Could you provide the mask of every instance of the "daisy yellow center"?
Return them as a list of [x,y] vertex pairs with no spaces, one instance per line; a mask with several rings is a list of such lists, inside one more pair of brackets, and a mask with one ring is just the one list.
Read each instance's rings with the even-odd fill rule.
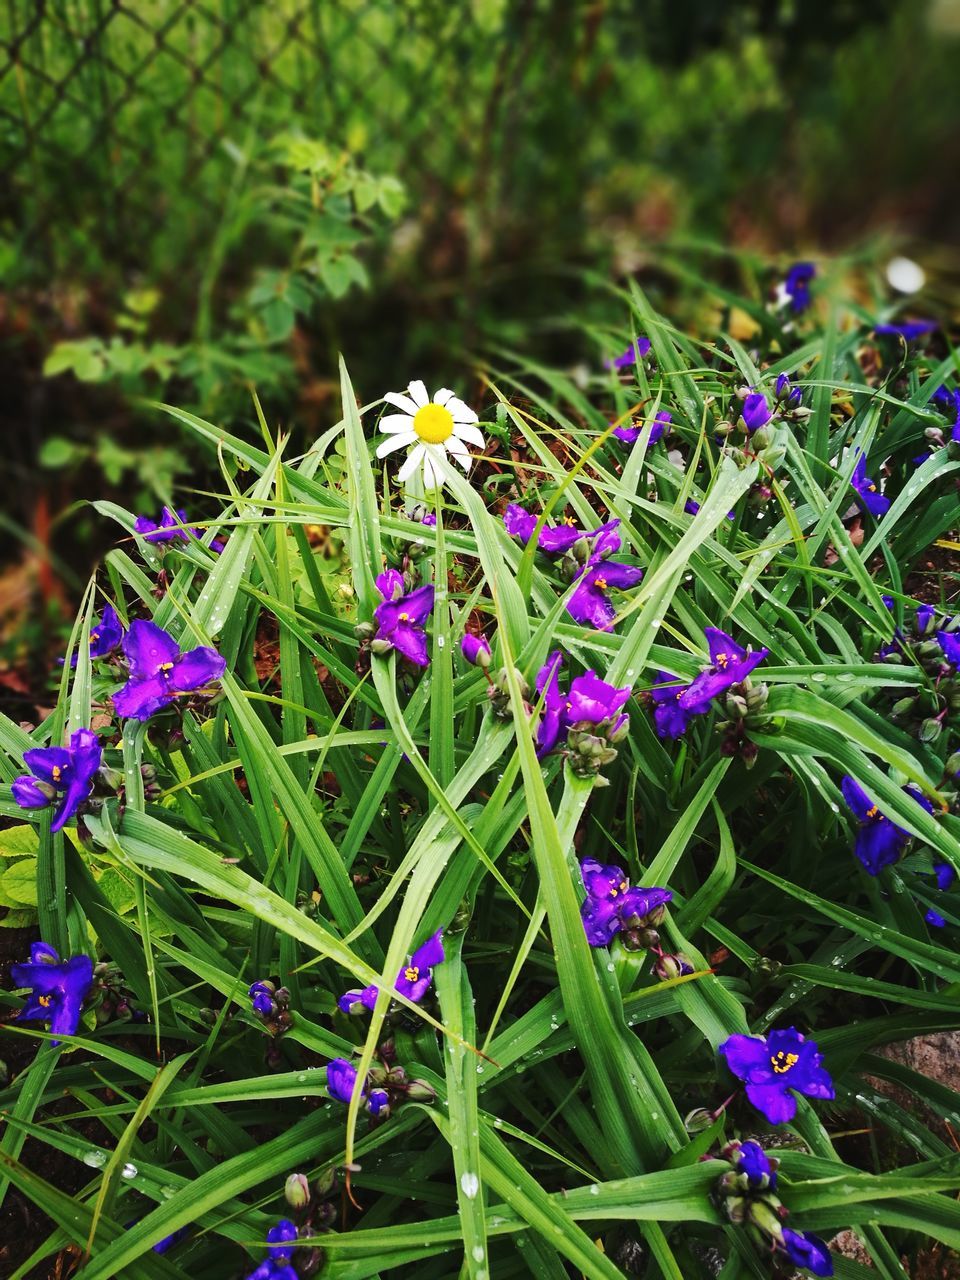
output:
[[404,971],[405,980],[410,983],[415,983],[419,978],[420,971],[418,967],[410,965]]
[[783,1074],[788,1072],[791,1068],[795,1066],[799,1059],[798,1055],[794,1053],[786,1053],[782,1050],[771,1056],[770,1060],[773,1071],[777,1074]]
[[419,409],[413,420],[413,429],[422,441],[429,444],[439,444],[448,439],[453,433],[454,421],[449,410],[438,404],[431,402]]

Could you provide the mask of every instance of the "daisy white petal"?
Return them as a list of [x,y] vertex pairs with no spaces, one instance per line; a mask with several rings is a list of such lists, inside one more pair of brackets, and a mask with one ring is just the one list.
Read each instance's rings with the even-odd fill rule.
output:
[[404,433],[397,433],[387,437],[377,448],[376,457],[382,458],[399,449],[416,443],[417,437],[414,431],[410,430]]
[[417,444],[411,451],[397,474],[397,478],[398,482],[402,483],[409,479],[415,472],[420,464],[425,455],[425,447],[421,444]]
[[407,393],[418,407],[422,407],[429,403],[430,399],[423,380],[413,380],[408,384]]
[[466,423],[454,423],[453,437],[461,439],[482,449],[485,447],[485,439],[481,431],[476,426]]
[[446,406],[451,399],[455,397],[455,393],[451,390],[447,388],[440,388],[435,394],[433,398],[435,403]]
[[391,433],[399,431],[408,431],[413,430],[413,417],[408,414],[390,414],[381,418],[378,425],[381,432],[386,433]]
[[428,489],[440,488],[443,479],[440,467],[435,463],[430,451],[425,451],[423,466],[424,485]]
[[464,402],[456,397],[449,400],[445,406],[451,414],[455,423],[475,423],[479,420],[477,414]]
[[465,444],[455,436],[451,436],[445,444],[449,453],[456,461],[462,465],[465,471],[469,471],[472,461],[472,459]]
[[384,400],[412,416],[416,415],[419,406],[408,396],[401,393],[387,392],[384,397]]

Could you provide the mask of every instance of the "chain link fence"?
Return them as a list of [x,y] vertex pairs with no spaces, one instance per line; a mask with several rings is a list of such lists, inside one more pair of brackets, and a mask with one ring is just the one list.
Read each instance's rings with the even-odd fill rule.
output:
[[467,205],[476,210],[504,193],[528,191],[545,177],[530,169],[530,146],[522,157],[510,144],[520,126],[528,140],[540,133],[548,146],[563,130],[565,155],[576,155],[578,87],[587,93],[596,20],[584,6],[528,0],[482,0],[453,4],[436,0],[59,0],[6,0],[0,23],[0,230],[10,246],[14,275],[48,278],[72,271],[139,268],[177,272],[215,226],[239,158],[256,140],[286,127],[348,147],[372,167],[400,175],[423,211]]

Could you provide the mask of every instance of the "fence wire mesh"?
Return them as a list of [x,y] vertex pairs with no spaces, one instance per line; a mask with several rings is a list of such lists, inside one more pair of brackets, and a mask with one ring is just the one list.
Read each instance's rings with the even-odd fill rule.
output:
[[588,97],[594,23],[576,6],[532,0],[482,0],[453,4],[431,0],[116,0],[8,0],[0,20],[0,223],[25,257],[44,273],[144,263],[176,270],[219,217],[237,160],[252,139],[288,126],[349,147],[371,165],[400,174],[422,207],[475,202],[542,181],[510,143],[520,122],[527,138],[564,139],[565,155],[576,154],[579,114]]

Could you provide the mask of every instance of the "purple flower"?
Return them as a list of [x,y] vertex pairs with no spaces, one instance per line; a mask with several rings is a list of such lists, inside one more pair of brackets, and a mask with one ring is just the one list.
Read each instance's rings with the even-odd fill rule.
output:
[[[405,967],[401,969],[394,985],[399,993],[415,1003],[420,1003],[432,982],[432,968],[445,959],[442,941],[442,930],[438,930],[413,953]],[[376,1004],[378,988],[374,983],[361,990],[349,990],[338,999],[338,1006],[343,1013],[360,1012],[360,1006],[372,1010]]]
[[935,618],[937,610],[931,605],[927,604],[922,604],[917,607],[915,618],[915,628],[918,634],[922,635],[926,634],[934,617]]
[[939,861],[933,864],[932,870],[936,880],[938,891],[946,891],[952,886],[957,874],[954,868],[950,863],[943,861]]
[[639,336],[624,352],[611,360],[604,360],[604,368],[611,368],[619,370],[630,367],[647,356],[651,349],[651,341],[643,336]]
[[790,1089],[814,1098],[831,1099],[835,1096],[831,1078],[822,1065],[816,1044],[791,1027],[783,1030],[773,1030],[764,1038],[740,1034],[731,1035],[719,1048],[731,1072],[745,1082],[747,1097],[771,1124],[786,1123],[793,1119],[796,1111],[796,1100]]
[[[841,783],[841,790],[846,803],[860,823],[853,851],[868,873],[875,876],[885,867],[897,862],[912,836],[882,813],[859,784],[851,776],[845,776]],[[903,791],[928,812],[932,812],[932,804],[914,787],[904,787]]]
[[658,684],[650,692],[654,708],[654,723],[659,737],[677,739],[687,730],[693,713],[684,710],[680,703],[681,696],[689,686],[678,682],[678,678],[660,670],[657,678]]
[[733,1162],[746,1177],[752,1188],[775,1190],[777,1185],[777,1171],[758,1143],[750,1140],[741,1144],[733,1156]]
[[811,299],[809,285],[816,274],[816,268],[814,264],[806,261],[801,261],[793,264],[788,270],[783,289],[789,299],[791,308],[795,314],[800,314],[810,306]]
[[268,1252],[271,1259],[289,1260],[292,1253],[290,1243],[298,1238],[298,1229],[290,1219],[280,1219],[275,1226],[267,1231]]
[[616,611],[606,595],[607,591],[612,588],[623,590],[638,584],[643,576],[643,571],[635,567],[598,559],[595,553],[583,570],[567,603],[567,611],[574,620],[582,625],[589,625],[599,630],[611,630],[616,617]]
[[461,638],[461,651],[466,661],[473,665],[478,665],[484,668],[490,666],[491,648],[485,636],[479,636],[468,633]]
[[937,632],[937,639],[948,663],[955,667],[960,666],[960,635],[942,630]]
[[[123,632],[119,618],[112,605],[107,604],[104,608],[100,621],[93,624],[89,637],[89,652],[92,659],[104,657],[113,652],[120,643]],[[78,655],[74,653],[71,658],[71,667],[77,666]]]
[[62,796],[51,823],[51,832],[59,832],[91,794],[95,776],[101,766],[102,750],[96,735],[89,729],[79,729],[72,734],[69,748],[53,747],[28,749],[22,758],[34,776],[21,776],[14,781],[12,788],[14,801],[21,807],[30,809],[47,807],[57,795]]
[[[690,515],[697,515],[701,508],[699,503],[689,498],[685,503],[684,512]],[[732,511],[727,513],[726,518],[731,521],[735,519],[735,513]]]
[[747,395],[743,402],[741,414],[744,424],[751,433],[766,425],[771,419],[771,410],[764,393],[754,392]]
[[938,325],[935,320],[919,320],[899,323],[890,323],[877,325],[874,329],[875,334],[883,336],[893,336],[902,338],[905,342],[909,342],[925,335],[937,329]]
[[575,677],[571,683],[569,696],[566,706],[566,718],[568,725],[599,724],[605,721],[615,721],[618,726],[627,718],[619,714],[630,695],[630,686],[618,689],[599,678],[592,669],[582,675]]
[[[349,1104],[357,1078],[356,1068],[346,1059],[339,1058],[331,1061],[327,1067],[327,1086],[330,1097],[345,1104]],[[389,1099],[385,1090],[379,1088],[368,1091],[365,1087],[359,1096],[365,1101],[368,1112],[375,1116],[388,1104]]]
[[252,984],[249,988],[248,994],[251,998],[253,1011],[262,1018],[271,1018],[278,1012],[278,1006],[274,998],[274,988],[272,984],[259,981]]
[[794,1266],[805,1268],[818,1277],[833,1277],[834,1269],[829,1249],[823,1240],[814,1234],[807,1232],[798,1233],[788,1228],[782,1228],[782,1251]]
[[800,388],[792,386],[789,377],[786,373],[782,373],[778,376],[775,386],[775,398],[778,403],[786,405],[790,409],[798,407],[802,402],[802,392]]
[[[593,554],[597,555],[602,550],[618,550],[620,543],[619,535],[613,541],[611,531],[615,531],[619,524],[618,519],[590,531],[579,529],[571,517],[567,517],[561,525],[541,527],[536,546],[544,553],[551,556],[563,555],[581,539],[598,540],[600,545],[594,544]],[[516,504],[510,504],[505,511],[503,518],[505,528],[508,534],[516,538],[525,546],[533,535],[537,522],[537,517]]]
[[175,701],[178,695],[196,690],[222,676],[226,666],[225,660],[213,648],[202,646],[182,652],[174,639],[152,621],[134,620],[123,640],[123,650],[130,670],[130,680],[112,698],[118,716],[145,721],[161,708]]
[[[135,531],[143,536],[146,541],[153,543],[177,541],[189,542],[191,537],[200,538],[203,532],[200,528],[187,526],[187,515],[184,509],[173,510],[164,505],[159,522],[155,522],[144,516],[137,517],[134,524]],[[218,553],[223,550],[225,544],[222,540],[214,539],[209,546],[211,550]]]
[[437,522],[437,517],[435,513],[431,512],[426,512],[423,516],[420,522],[425,526],[432,527],[436,526]]
[[751,652],[736,644],[729,635],[716,628],[706,627],[705,634],[712,665],[693,680],[689,686],[680,692],[677,700],[680,709],[691,715],[706,713],[712,700],[736,684],[741,683],[768,655],[769,651],[766,647]]
[[563,655],[558,649],[550,655],[546,663],[539,671],[536,680],[536,690],[542,697],[542,711],[537,733],[538,756],[542,757],[555,747],[566,725],[565,721],[567,702],[566,696],[561,692],[559,684],[559,672],[563,662]]
[[661,909],[672,900],[672,891],[660,888],[630,888],[626,873],[617,866],[601,864],[587,857],[581,864],[581,873],[587,895],[581,906],[581,916],[590,946],[606,946],[620,930],[638,927],[645,918]]
[[404,579],[397,570],[389,570],[377,577],[376,584],[384,600],[375,610],[374,617],[378,629],[372,643],[394,649],[416,665],[426,667],[429,663],[426,634],[423,625],[433,608],[435,592],[434,585],[425,585],[403,595]]
[[866,457],[861,453],[858,458],[850,483],[868,511],[879,518],[890,508],[890,501],[879,492],[876,483],[866,475]]
[[945,927],[946,923],[945,918],[933,909],[928,909],[925,914],[924,918],[927,924],[932,927],[941,928]]
[[[651,446],[659,442],[669,430],[673,415],[668,411],[661,411],[656,414],[650,430],[648,445]],[[642,426],[621,427],[615,428],[612,434],[619,440],[632,444],[640,437],[642,430]]]
[[83,1003],[93,984],[93,960],[87,955],[82,953],[61,963],[55,948],[42,942],[36,942],[31,945],[30,962],[12,965],[10,969],[11,980],[17,988],[31,988],[30,992],[16,1020],[49,1020],[51,1033],[55,1035],[74,1035],[79,1025]]

